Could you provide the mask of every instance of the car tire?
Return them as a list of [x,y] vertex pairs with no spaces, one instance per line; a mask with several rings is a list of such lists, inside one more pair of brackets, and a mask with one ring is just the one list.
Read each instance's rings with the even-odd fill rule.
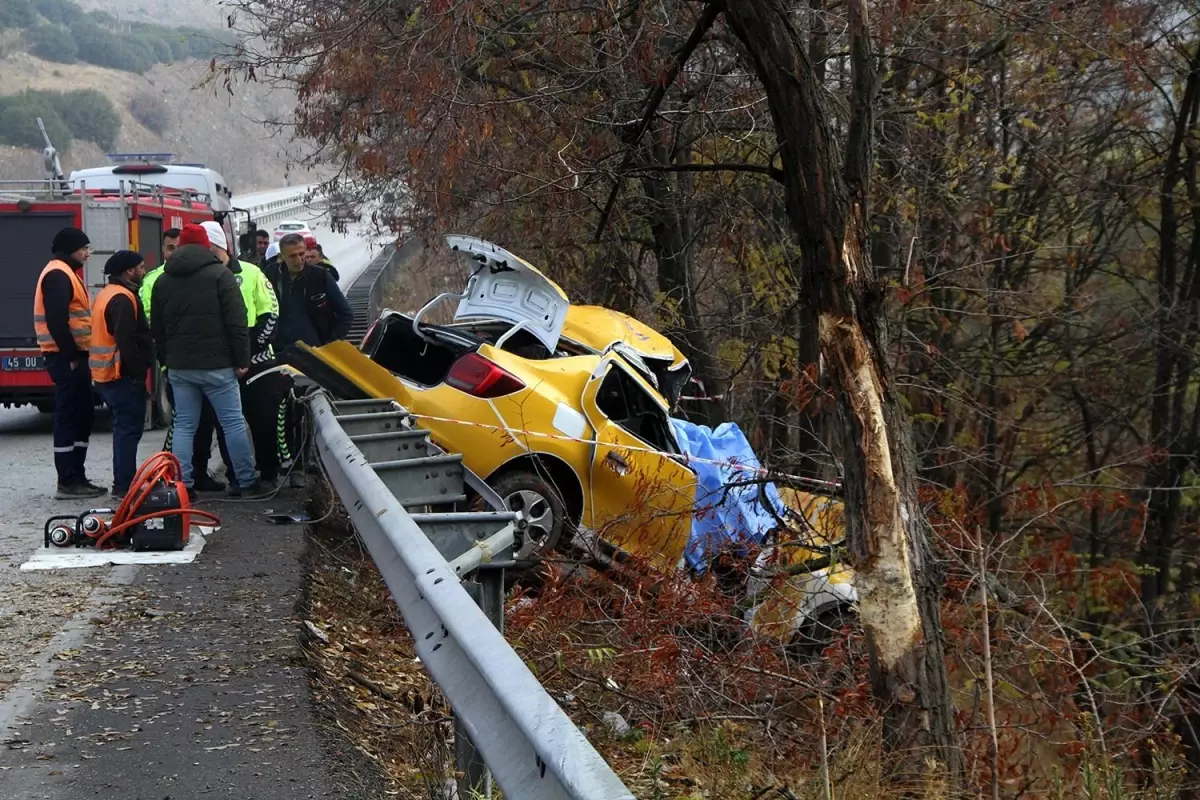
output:
[[560,543],[568,523],[568,513],[560,491],[548,477],[531,471],[515,470],[500,475],[487,482],[503,501],[506,509],[522,514],[528,523],[525,532],[525,542],[517,555],[518,559],[542,556],[554,551]]

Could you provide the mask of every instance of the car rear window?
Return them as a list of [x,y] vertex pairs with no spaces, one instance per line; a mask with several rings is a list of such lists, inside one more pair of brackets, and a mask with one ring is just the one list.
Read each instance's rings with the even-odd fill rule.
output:
[[280,230],[302,230],[305,226],[302,224],[288,224],[287,223],[280,225]]

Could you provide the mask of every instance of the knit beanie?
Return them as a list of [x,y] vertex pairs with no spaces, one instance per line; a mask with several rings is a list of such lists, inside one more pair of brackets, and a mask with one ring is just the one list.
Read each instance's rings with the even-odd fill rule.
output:
[[191,244],[197,244],[202,246],[207,249],[211,247],[207,232],[202,226],[195,224],[185,224],[181,230],[179,238],[179,247]]
[[304,238],[304,242],[306,250],[313,250],[318,247],[318,243],[314,236],[308,236]]
[[104,269],[104,274],[109,275],[118,275],[129,269],[135,268],[143,263],[144,259],[139,253],[127,250],[116,251],[106,262]]
[[90,238],[81,230],[74,227],[67,227],[60,230],[53,238],[51,248],[51,253],[70,254],[90,244]]
[[207,234],[210,246],[214,246],[226,251],[228,254],[229,250],[226,236],[220,225],[214,221],[204,221],[201,224]]

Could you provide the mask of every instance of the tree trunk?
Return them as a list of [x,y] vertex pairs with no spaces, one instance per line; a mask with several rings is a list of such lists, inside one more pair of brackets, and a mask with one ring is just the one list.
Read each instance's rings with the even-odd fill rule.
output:
[[[638,150],[637,163],[648,168],[639,179],[648,202],[648,213],[657,264],[658,288],[673,305],[679,323],[670,325],[667,331],[690,361],[694,376],[703,383],[709,397],[719,398],[724,395],[725,383],[717,365],[696,299],[693,276],[694,234],[686,205],[691,194],[678,184],[690,179],[687,173],[673,174],[654,170],[655,167],[687,162],[687,152],[672,152],[666,142],[673,134],[656,125],[650,129],[648,140]],[[693,403],[689,408],[693,421],[714,426],[725,419],[724,402],[718,399]]]
[[798,280],[803,298],[816,312],[821,349],[831,382],[836,389],[843,432],[848,536],[857,573],[860,613],[870,651],[873,687],[883,711],[890,769],[897,784],[920,793],[958,783],[963,767],[956,741],[940,629],[940,582],[929,554],[926,524],[918,506],[908,421],[889,379],[881,292],[868,255],[867,206],[875,77],[864,0],[849,1],[852,74],[851,120],[844,159],[836,151],[823,87],[812,69],[790,0],[736,0],[725,5],[726,19],[749,54],[765,90],[779,145],[788,215],[801,251]]

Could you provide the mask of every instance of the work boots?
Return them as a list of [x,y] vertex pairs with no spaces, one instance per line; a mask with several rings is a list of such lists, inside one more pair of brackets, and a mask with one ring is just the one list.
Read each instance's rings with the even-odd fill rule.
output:
[[85,481],[80,483],[70,484],[58,484],[55,498],[61,500],[73,500],[94,498],[107,494],[108,490]]

